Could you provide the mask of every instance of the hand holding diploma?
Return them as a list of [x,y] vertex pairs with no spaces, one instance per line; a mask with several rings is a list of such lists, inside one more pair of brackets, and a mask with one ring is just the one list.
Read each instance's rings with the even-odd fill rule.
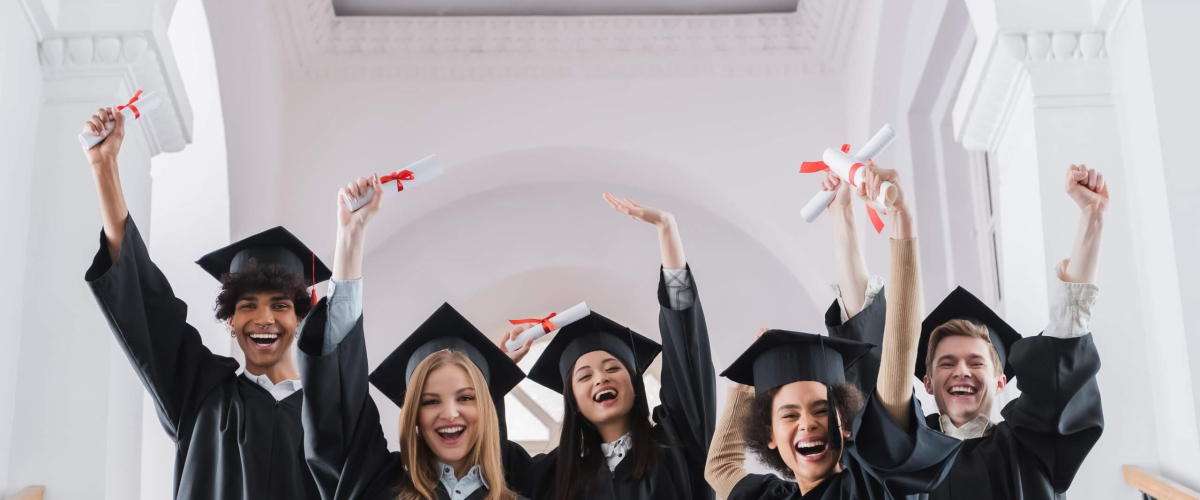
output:
[[879,168],[872,160],[860,169],[862,174],[861,181],[857,186],[856,195],[868,202],[878,199],[886,189],[891,202],[880,210],[883,214],[890,216],[892,227],[892,239],[912,239],[915,235],[912,216],[907,209],[906,201],[901,188],[897,170]]
[[559,329],[588,316],[591,312],[586,303],[582,302],[560,313],[553,313],[543,318],[536,318],[509,320],[515,327],[507,331],[499,344],[502,350],[516,362],[520,361],[528,351],[529,346],[536,340],[555,330]]
[[[120,116],[120,124],[124,124],[125,118],[139,119],[142,115],[158,108],[161,104],[161,100],[152,92],[144,93],[139,89],[136,94],[125,104],[112,108],[101,108],[101,114],[92,118],[102,118],[101,123],[92,123],[97,126],[93,128],[87,128],[77,137],[85,150],[93,149],[115,131],[116,118]],[[121,132],[123,139],[123,128]]]
[[[881,153],[896,137],[896,130],[887,124],[854,155],[848,155],[850,145],[846,144],[839,148],[827,148],[820,162],[803,162],[800,173],[813,173],[823,171],[836,175],[840,180],[849,182],[851,186],[859,186],[862,180],[861,168],[865,162]],[[875,210],[888,208],[892,202],[893,192],[891,185],[882,185],[878,197],[868,200],[868,214],[877,232],[881,232],[883,224]],[[802,217],[809,222],[815,220],[835,198],[835,192],[831,190],[822,190],[801,210]]]
[[429,181],[441,175],[443,171],[442,165],[436,155],[431,155],[405,168],[385,175],[379,178],[383,186],[382,190],[372,187],[344,198],[346,205],[351,212],[356,211],[374,199],[376,192],[382,192],[386,195],[402,191],[407,188],[411,188]]

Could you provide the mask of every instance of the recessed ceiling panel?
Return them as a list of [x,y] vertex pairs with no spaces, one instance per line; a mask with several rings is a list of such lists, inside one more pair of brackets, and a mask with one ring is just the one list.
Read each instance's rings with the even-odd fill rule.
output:
[[701,15],[787,13],[796,11],[799,0],[446,0],[331,0],[337,16],[592,16],[615,15]]

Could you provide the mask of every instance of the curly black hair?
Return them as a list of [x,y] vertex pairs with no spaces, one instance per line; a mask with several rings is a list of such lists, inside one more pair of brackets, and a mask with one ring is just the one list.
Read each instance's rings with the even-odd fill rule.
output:
[[[742,423],[747,447],[764,465],[789,479],[794,479],[794,474],[784,461],[778,451],[767,447],[772,440],[772,408],[775,396],[779,393],[779,388],[775,388],[755,395],[750,411],[746,413]],[[857,386],[847,381],[833,386],[833,391],[840,424],[843,429],[850,429],[855,414],[865,405],[864,396]]]
[[301,276],[287,270],[281,266],[272,264],[259,264],[252,260],[249,265],[235,273],[226,273],[221,276],[222,290],[216,299],[215,312],[217,320],[225,321],[233,316],[239,299],[247,293],[273,292],[277,291],[293,300],[293,309],[298,318],[303,319],[313,306],[307,290],[308,285]]

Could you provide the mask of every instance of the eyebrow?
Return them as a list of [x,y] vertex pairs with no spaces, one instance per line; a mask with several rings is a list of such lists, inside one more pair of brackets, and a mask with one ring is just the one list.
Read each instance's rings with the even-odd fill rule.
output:
[[[945,360],[954,360],[959,358],[952,354],[946,354],[939,357],[936,362],[940,363]],[[981,359],[985,359],[984,355],[976,354],[971,354],[964,357],[969,360]]]
[[[469,386],[458,389],[454,394],[461,394],[469,391],[474,392],[475,388]],[[436,397],[440,394],[431,393],[426,392],[421,394],[421,397]]]

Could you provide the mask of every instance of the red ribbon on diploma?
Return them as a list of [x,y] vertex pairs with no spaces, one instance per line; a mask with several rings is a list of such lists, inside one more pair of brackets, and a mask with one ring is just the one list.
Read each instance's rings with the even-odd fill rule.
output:
[[143,91],[139,89],[135,94],[125,105],[121,105],[116,108],[118,112],[126,108],[133,110],[136,119],[140,118],[140,113],[138,109],[134,104],[139,98]]
[[556,313],[552,313],[541,319],[533,318],[510,320],[508,321],[514,325],[529,323],[539,323],[545,332],[549,332],[558,328],[558,327],[551,322],[550,319],[556,316]]
[[404,187],[402,181],[414,180],[415,178],[414,174],[408,170],[402,170],[388,174],[380,178],[380,183],[385,183],[395,180],[397,185],[397,191],[403,191]]
[[[814,173],[831,170],[827,164],[822,161],[816,161],[814,162],[802,162],[800,173]],[[877,233],[881,233],[884,224],[877,211],[867,204],[867,213]],[[864,166],[860,163],[855,163],[851,168],[848,174],[850,178],[848,181],[851,185],[857,187],[853,180],[858,169]],[[842,152],[849,154],[850,148],[850,144],[843,144],[841,148]]]

